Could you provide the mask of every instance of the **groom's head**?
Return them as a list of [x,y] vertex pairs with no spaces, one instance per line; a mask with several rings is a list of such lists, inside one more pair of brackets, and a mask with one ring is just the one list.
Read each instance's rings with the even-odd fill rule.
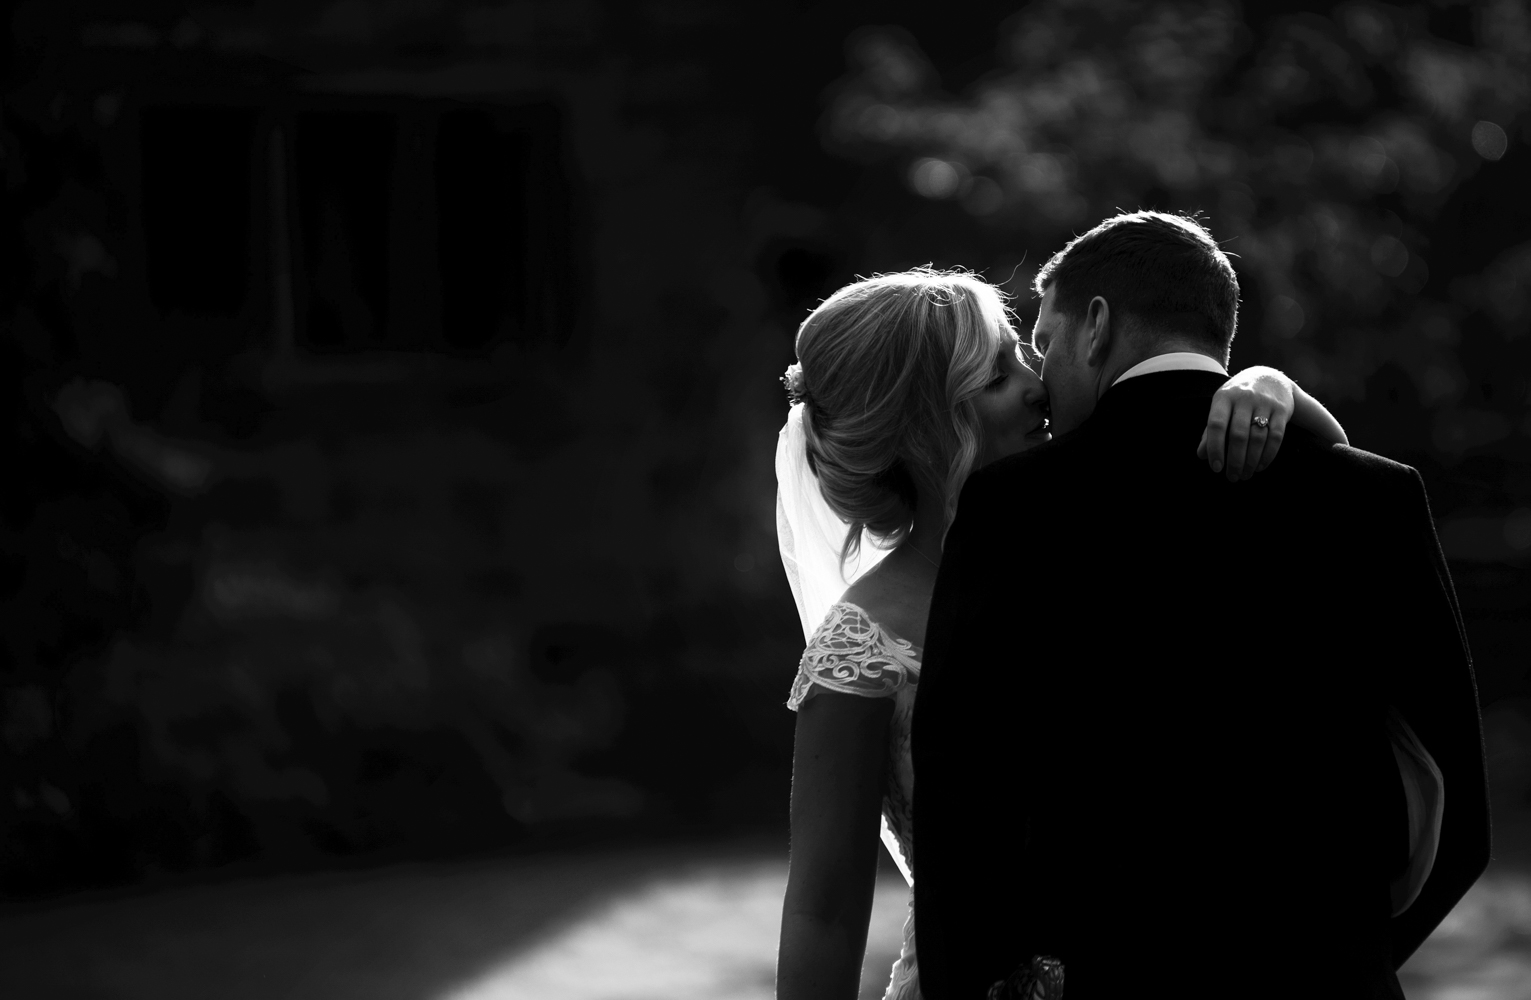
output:
[[1239,286],[1232,267],[1207,230],[1193,219],[1148,210],[1114,216],[1073,240],[1038,272],[1033,288],[1043,298],[1032,341],[1043,358],[1042,379],[1049,389],[1054,433],[1067,433],[1090,416],[1099,398],[1119,375],[1146,358],[1175,351],[1193,351],[1226,363],[1236,326]]

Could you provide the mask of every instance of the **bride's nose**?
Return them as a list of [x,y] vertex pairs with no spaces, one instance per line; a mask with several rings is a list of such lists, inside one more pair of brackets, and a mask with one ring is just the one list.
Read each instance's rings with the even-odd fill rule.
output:
[[1034,373],[1028,371],[1028,375],[1023,393],[1023,400],[1029,407],[1038,408],[1047,408],[1049,401],[1049,395],[1045,383]]

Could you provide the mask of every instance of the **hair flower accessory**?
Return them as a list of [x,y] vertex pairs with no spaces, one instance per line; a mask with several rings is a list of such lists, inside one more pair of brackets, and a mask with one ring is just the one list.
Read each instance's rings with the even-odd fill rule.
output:
[[808,401],[805,381],[801,364],[795,363],[787,368],[784,374],[780,379],[784,386],[791,404],[804,403]]

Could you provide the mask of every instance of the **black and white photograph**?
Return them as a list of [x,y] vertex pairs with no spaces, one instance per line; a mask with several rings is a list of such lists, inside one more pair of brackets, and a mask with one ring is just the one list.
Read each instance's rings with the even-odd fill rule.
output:
[[38,1000],[1531,1000],[1531,0],[980,0],[959,4],[843,0],[16,0],[0,23],[0,998]]

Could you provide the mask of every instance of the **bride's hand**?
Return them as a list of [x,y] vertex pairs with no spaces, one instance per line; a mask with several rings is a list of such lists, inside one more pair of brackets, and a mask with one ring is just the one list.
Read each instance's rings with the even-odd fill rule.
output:
[[[1278,452],[1288,423],[1296,407],[1297,384],[1281,372],[1264,366],[1244,369],[1229,379],[1213,397],[1206,428],[1197,449],[1197,457],[1208,461],[1213,472],[1225,471],[1229,481],[1246,480],[1268,467]],[[1255,417],[1268,417],[1267,427],[1255,425]]]

